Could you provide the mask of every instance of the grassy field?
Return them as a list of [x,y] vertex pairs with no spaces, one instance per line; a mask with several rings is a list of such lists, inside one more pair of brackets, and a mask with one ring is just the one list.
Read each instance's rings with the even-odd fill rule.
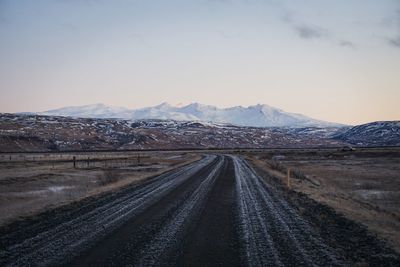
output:
[[104,192],[114,190],[129,184],[135,183],[148,177],[159,174],[175,167],[198,159],[200,156],[189,153],[181,152],[97,152],[93,153],[34,153],[4,154],[0,155],[0,226],[12,221],[36,214],[46,209],[58,207],[62,205]]
[[306,194],[313,199],[330,206],[343,215],[365,225],[373,232],[400,252],[400,148],[388,148],[386,149],[358,149],[354,151],[330,150],[280,150],[250,153],[247,155],[252,162],[280,180],[287,185],[287,169],[291,170],[290,188]]

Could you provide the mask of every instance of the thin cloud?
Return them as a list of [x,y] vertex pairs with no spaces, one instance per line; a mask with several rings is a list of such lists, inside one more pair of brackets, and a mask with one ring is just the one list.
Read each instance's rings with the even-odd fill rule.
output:
[[340,47],[346,48],[350,48],[355,49],[356,45],[352,42],[348,40],[343,40],[337,39],[332,35],[331,31],[325,28],[318,26],[313,26],[305,24],[300,20],[296,19],[296,14],[291,11],[285,8],[281,17],[280,16],[281,21],[290,26],[294,31],[300,39],[309,40],[324,40],[332,42]]
[[328,30],[321,27],[308,25],[306,24],[301,20],[296,19],[296,15],[293,11],[286,8],[283,8],[283,13],[281,17],[280,18],[282,22],[289,25],[297,34],[300,38],[308,40],[315,39],[323,39],[328,37],[329,36],[329,32]]
[[137,43],[148,47],[152,47],[151,46],[143,35],[138,33],[132,33],[128,35],[128,38],[133,40],[137,42]]
[[346,40],[343,40],[339,41],[338,45],[342,47],[352,48],[355,49],[356,47],[354,43],[350,41]]
[[241,38],[241,34],[238,32],[229,32],[222,30],[218,30],[216,31],[219,36],[224,39],[228,40],[239,39]]
[[328,36],[328,31],[325,29],[321,29],[323,28],[309,26],[303,25],[299,26],[295,26],[294,28],[300,38],[305,39],[316,39],[327,38]]
[[388,44],[395,47],[400,48],[400,34],[399,36],[392,38],[388,38],[387,40]]
[[281,16],[281,20],[285,23],[291,24],[293,21],[293,17],[292,13],[286,10],[285,10],[283,15]]
[[384,19],[384,23],[383,26],[393,28],[396,33],[391,37],[385,38],[386,43],[391,46],[393,47],[400,48],[400,9],[398,9],[394,15],[390,17]]
[[220,30],[217,30],[217,32],[219,35],[220,36],[224,39],[231,39],[232,37],[232,36],[228,34],[224,31]]

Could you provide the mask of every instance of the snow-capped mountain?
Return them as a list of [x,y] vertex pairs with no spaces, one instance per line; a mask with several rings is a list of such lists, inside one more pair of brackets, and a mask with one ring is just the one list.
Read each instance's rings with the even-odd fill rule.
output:
[[167,103],[162,103],[160,105],[138,109],[130,109],[119,107],[110,107],[103,104],[99,104],[83,106],[69,107],[42,112],[37,114],[44,115],[91,118],[116,118],[132,120],[147,119],[175,120],[180,121],[200,121],[231,124],[244,126],[263,127],[300,127],[317,126],[322,127],[337,126],[341,126],[340,124],[332,123],[314,119],[301,114],[289,113],[274,107],[259,104],[247,107],[238,106],[227,108],[218,108],[214,106],[206,105],[195,103],[180,107],[173,106]]
[[107,106],[103,104],[93,104],[95,105],[76,106],[66,107],[62,108],[38,113],[38,114],[49,115],[59,116],[89,118],[121,118],[125,117],[129,115],[131,111],[129,109],[122,107],[113,107]]

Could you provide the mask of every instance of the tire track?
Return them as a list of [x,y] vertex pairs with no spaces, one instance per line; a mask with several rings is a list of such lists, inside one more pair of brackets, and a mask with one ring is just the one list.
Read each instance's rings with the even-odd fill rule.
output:
[[284,199],[273,192],[263,180],[257,176],[251,168],[247,165],[243,159],[233,156],[235,167],[241,225],[241,230],[245,245],[245,249],[244,253],[249,266],[289,266],[294,264],[302,266],[341,266],[345,265],[333,249],[324,244],[312,230],[310,226],[292,209]]
[[176,258],[168,264],[172,266],[228,266],[232,267],[241,265],[241,259],[239,253],[240,242],[237,229],[237,207],[235,185],[235,178],[233,161],[229,157],[225,157],[224,163],[218,177],[205,202],[204,207],[198,219],[191,223],[191,228],[181,246]]
[[177,244],[182,243],[182,239],[189,226],[198,216],[208,195],[208,194],[213,187],[224,161],[220,160],[219,162],[211,172],[200,184],[197,188],[175,213],[166,221],[164,226],[142,251],[137,266],[149,266],[160,265],[160,263],[167,262],[171,253],[177,246]]

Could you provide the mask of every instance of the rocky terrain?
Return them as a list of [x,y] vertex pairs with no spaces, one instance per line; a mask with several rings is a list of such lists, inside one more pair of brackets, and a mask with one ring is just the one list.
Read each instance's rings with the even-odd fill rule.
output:
[[353,127],[345,131],[339,133],[334,137],[335,139],[350,143],[359,146],[400,146],[400,121],[381,121],[379,122],[374,122]]
[[0,118],[0,151],[6,152],[19,151],[65,151],[70,150],[159,149],[195,149],[218,148],[254,148],[277,147],[321,147],[344,146],[344,142],[327,138],[331,134],[336,132],[337,128],[318,128],[312,127],[295,129],[274,127],[270,128],[245,127],[214,123],[154,120],[141,120],[137,121],[109,119],[74,118],[50,116],[2,114]]
[[228,124],[193,121],[153,120],[134,120],[79,118],[37,115],[0,114],[0,152],[95,150],[143,150],[150,149],[157,150],[180,149],[263,148],[300,148],[323,147],[366,146],[400,146],[400,122],[379,122],[352,127],[250,127]]

